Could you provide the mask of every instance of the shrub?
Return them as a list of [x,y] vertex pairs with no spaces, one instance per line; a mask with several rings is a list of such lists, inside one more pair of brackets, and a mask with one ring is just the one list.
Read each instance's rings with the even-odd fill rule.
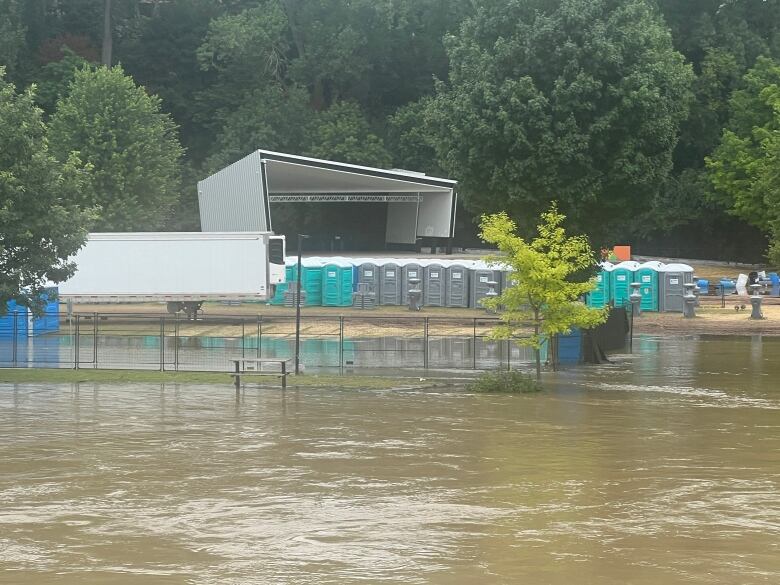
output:
[[474,392],[495,393],[532,393],[541,391],[543,389],[541,384],[531,377],[518,371],[502,371],[488,372],[483,374],[467,386],[467,389]]

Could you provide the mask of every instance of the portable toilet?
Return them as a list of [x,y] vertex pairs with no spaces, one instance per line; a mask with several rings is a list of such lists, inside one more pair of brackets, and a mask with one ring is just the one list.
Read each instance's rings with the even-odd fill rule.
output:
[[684,284],[693,282],[693,269],[690,265],[675,263],[672,263],[664,265],[659,275],[659,310],[665,312],[683,312],[683,299],[685,292]]
[[408,293],[411,287],[409,283],[409,279],[416,279],[420,281],[418,285],[420,290],[424,290],[424,278],[423,269],[424,271],[423,261],[415,259],[405,260],[400,262],[402,270],[402,279],[401,304],[406,304]]
[[447,306],[446,287],[446,265],[449,261],[433,261],[427,262],[423,269],[424,292],[423,299],[424,306],[431,306],[442,307]]
[[367,284],[371,292],[375,293],[378,300],[380,293],[380,272],[381,268],[379,259],[373,258],[361,258],[355,260],[358,272],[357,281],[360,284]]
[[447,307],[469,307],[470,269],[466,262],[453,260],[449,262],[446,267],[445,280],[445,303]]
[[615,266],[609,262],[602,262],[601,269],[596,276],[596,288],[587,295],[587,306],[595,308],[601,308],[609,304],[612,299],[611,272]]
[[[302,263],[301,284],[302,290],[306,292],[305,306],[320,306],[322,303],[322,276],[324,260],[318,257],[313,257],[309,258],[303,258]],[[297,264],[294,271],[297,272]],[[296,273],[295,278],[298,278]]]
[[615,307],[622,307],[630,305],[631,283],[635,278],[635,273],[640,264],[634,261],[624,261],[615,265],[610,273],[611,289],[612,300]]
[[635,281],[640,283],[639,291],[641,295],[640,307],[642,311],[651,312],[657,312],[659,309],[659,273],[663,271],[664,263],[657,261],[649,261],[640,264],[635,273]]
[[396,260],[392,259],[383,260],[380,269],[380,288],[379,305],[402,305],[402,268]]
[[353,265],[345,259],[341,258],[334,258],[327,261],[322,268],[322,305],[343,307],[352,305],[353,280]]
[[496,280],[496,272],[493,267],[482,261],[473,261],[471,269],[470,279],[469,306],[473,308],[481,308],[482,306],[480,302],[487,294],[491,289],[490,282],[494,282],[497,284],[491,288],[497,293],[499,292],[498,282]]

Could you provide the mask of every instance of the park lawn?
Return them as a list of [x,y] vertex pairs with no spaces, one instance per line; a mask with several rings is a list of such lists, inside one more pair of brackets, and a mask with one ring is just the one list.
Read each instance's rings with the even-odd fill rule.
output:
[[[82,383],[91,382],[104,384],[119,383],[123,384],[138,383],[204,384],[233,386],[233,381],[228,373],[214,372],[165,372],[150,370],[123,370],[44,368],[1,368],[0,373],[0,383]],[[295,376],[288,376],[288,388],[303,387],[320,387],[364,389],[385,389],[405,387],[420,387],[430,385],[416,378],[397,378],[354,375],[307,375]],[[254,378],[246,385],[251,386],[258,385],[280,387],[281,383],[277,377]]]

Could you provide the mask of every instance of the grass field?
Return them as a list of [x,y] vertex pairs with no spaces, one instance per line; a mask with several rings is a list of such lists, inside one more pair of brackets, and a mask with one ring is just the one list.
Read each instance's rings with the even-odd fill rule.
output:
[[[55,368],[2,368],[0,372],[0,383],[12,384],[29,383],[83,383],[120,384],[143,383],[190,384],[224,386],[232,386],[233,382],[228,373],[212,372],[165,372],[146,370],[59,369]],[[384,389],[416,387],[431,387],[437,383],[416,378],[397,378],[354,375],[312,375],[288,376],[288,388],[303,387],[317,387],[363,389]],[[280,381],[274,377],[267,377],[258,382],[256,378],[247,386],[281,387]]]

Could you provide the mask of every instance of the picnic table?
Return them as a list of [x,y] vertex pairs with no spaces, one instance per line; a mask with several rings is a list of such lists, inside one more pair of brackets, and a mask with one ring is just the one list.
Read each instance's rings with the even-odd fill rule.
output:
[[[288,365],[292,360],[289,358],[256,358],[236,357],[229,360],[233,365],[230,376],[234,378],[235,385],[237,392],[240,388],[242,377],[253,376],[268,376],[281,378],[282,388],[286,389],[286,379],[290,372]],[[269,369],[262,367],[269,364],[274,365],[278,365],[279,368]]]

